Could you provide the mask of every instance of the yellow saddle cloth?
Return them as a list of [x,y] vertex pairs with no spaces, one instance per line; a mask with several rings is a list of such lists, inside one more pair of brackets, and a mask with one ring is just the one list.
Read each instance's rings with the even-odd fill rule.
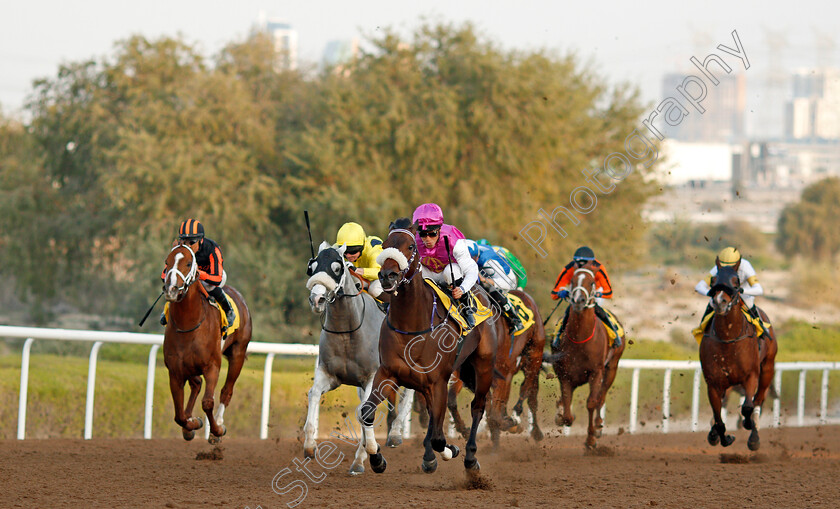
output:
[[[470,330],[465,320],[458,309],[458,305],[453,305],[450,298],[435,282],[430,279],[426,278],[425,281],[436,292],[444,311],[448,310],[449,316],[459,324],[461,328],[461,336],[466,335]],[[473,300],[476,304],[477,308],[473,315],[477,326],[492,315],[492,309],[485,307],[473,294]]]
[[[757,336],[761,336],[771,325],[770,323],[766,323],[752,316],[746,305],[742,305],[741,310],[748,321],[756,327],[756,332]],[[700,344],[704,334],[714,314],[714,309],[704,316],[699,327],[692,330],[692,332],[698,344]]]
[[[226,315],[217,302],[211,301],[209,302],[220,312],[220,317],[222,330],[227,329],[224,335],[225,337],[237,330],[240,325],[240,313],[234,301],[225,292],[225,296],[235,315],[234,323],[231,326],[228,322]],[[169,319],[169,302],[166,302],[164,308],[164,312],[167,322]]]
[[514,333],[514,337],[520,335],[528,330],[534,323],[534,314],[532,310],[526,306],[522,300],[517,296],[513,294],[508,294],[507,296],[513,308],[519,317],[523,325],[523,330]]
[[[602,308],[605,312],[611,322],[622,337],[625,335],[625,331],[622,325],[611,311],[606,308]],[[558,321],[555,327],[553,337],[556,337],[560,330],[565,319],[565,315],[561,315],[561,317]],[[614,343],[616,336],[611,327],[606,327],[606,330],[611,347]]]

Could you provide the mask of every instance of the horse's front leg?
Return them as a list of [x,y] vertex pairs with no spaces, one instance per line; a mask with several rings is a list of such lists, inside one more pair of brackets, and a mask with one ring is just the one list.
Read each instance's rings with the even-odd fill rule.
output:
[[211,437],[207,440],[212,444],[218,444],[221,437],[225,435],[226,431],[224,425],[219,425],[214,416],[213,413],[215,403],[214,398],[215,388],[218,382],[219,370],[218,364],[212,363],[204,372],[205,386],[204,395],[202,399],[202,407],[207,417],[210,428]]
[[376,410],[379,404],[398,388],[395,379],[380,366],[373,379],[371,391],[365,401],[357,410],[357,417],[362,426],[365,450],[370,456],[371,467],[375,473],[381,473],[385,471],[387,465],[385,460],[380,452],[380,448],[375,439],[374,428]]
[[562,377],[558,377],[558,382],[560,386],[561,393],[560,398],[558,401],[558,407],[559,407],[555,417],[555,423],[559,426],[571,426],[575,419],[574,415],[571,408],[572,400],[574,390],[571,380]]
[[318,432],[320,401],[323,394],[336,388],[339,384],[338,380],[327,372],[323,365],[320,364],[320,356],[316,361],[316,366],[313,383],[312,387],[308,390],[308,408],[306,421],[304,427],[304,458],[315,458],[316,440]]
[[726,448],[734,442],[735,438],[730,435],[726,435],[726,430],[725,425],[721,417],[722,399],[722,393],[725,392],[720,390],[707,380],[708,394],[709,401],[712,408],[714,422],[707,438],[710,445],[716,445],[719,443]]
[[421,467],[424,472],[431,473],[435,471],[437,467],[435,452],[441,453],[441,458],[447,461],[458,455],[459,449],[453,445],[447,445],[443,427],[447,409],[447,381],[437,380],[426,395],[427,405],[429,413],[429,425],[424,442],[424,455]]
[[200,376],[194,376],[187,379],[190,387],[190,393],[186,407],[185,413],[187,422],[191,427],[181,430],[185,440],[193,440],[195,433],[195,429],[199,429],[203,427],[204,423],[200,418],[196,418],[192,416],[194,406],[201,389],[202,380]]
[[395,447],[403,443],[403,434],[405,433],[404,426],[405,421],[411,410],[414,397],[414,390],[409,389],[405,389],[400,397],[396,411],[396,417],[394,423],[390,428],[386,445],[390,447]]
[[468,436],[468,430],[459,412],[457,397],[463,386],[463,382],[457,377],[456,381],[449,386],[447,394],[447,406],[454,422],[456,431],[462,435],[466,439]]
[[[365,439],[362,437],[359,442],[354,459],[349,471],[350,475],[359,475],[365,472],[364,463],[367,458],[367,454],[365,450]],[[373,377],[370,377],[364,387],[357,388],[360,401],[360,404],[365,403],[370,395],[373,381]]]
[[601,434],[596,422],[596,417],[599,412],[604,374],[604,369],[602,368],[592,374],[588,382],[590,391],[587,399],[588,421],[587,438],[585,444],[587,448],[594,448],[596,445],[596,440]]

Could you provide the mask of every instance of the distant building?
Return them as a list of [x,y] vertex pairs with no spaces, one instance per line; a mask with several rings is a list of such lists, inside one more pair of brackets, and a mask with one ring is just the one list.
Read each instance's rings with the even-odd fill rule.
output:
[[261,12],[259,18],[258,29],[266,33],[271,37],[276,54],[276,60],[275,65],[278,70],[294,70],[298,68],[298,34],[291,24],[280,18],[267,17],[264,12]]
[[785,119],[785,133],[788,139],[795,140],[833,140],[840,139],[840,69],[832,68],[801,70],[792,75],[792,99],[786,104]]
[[351,61],[359,55],[359,40],[356,38],[345,40],[333,40],[328,42],[325,48],[322,61],[325,67],[336,67]]
[[[676,126],[664,125],[663,133],[666,137],[686,142],[723,143],[734,143],[743,141],[745,134],[744,120],[746,105],[746,82],[743,74],[721,74],[717,76],[720,83],[716,86],[706,81],[707,93],[701,104],[706,111],[702,114],[689,106],[689,114]],[[670,73],[663,76],[663,98],[673,97],[685,103],[684,99],[677,90],[688,74]]]

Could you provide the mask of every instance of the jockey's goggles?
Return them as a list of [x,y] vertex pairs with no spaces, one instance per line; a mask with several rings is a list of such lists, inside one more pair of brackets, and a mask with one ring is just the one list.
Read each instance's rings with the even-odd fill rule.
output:
[[592,260],[588,259],[578,258],[579,259],[574,259],[574,262],[577,267],[582,267]]
[[191,245],[198,243],[202,239],[198,238],[181,238],[180,241],[182,244]]
[[364,246],[348,246],[345,251],[345,256],[348,255],[353,255],[358,254],[362,252],[364,248]]
[[419,235],[421,238],[426,237],[433,238],[437,237],[439,233],[439,229],[435,228],[437,229],[421,230],[419,231]]

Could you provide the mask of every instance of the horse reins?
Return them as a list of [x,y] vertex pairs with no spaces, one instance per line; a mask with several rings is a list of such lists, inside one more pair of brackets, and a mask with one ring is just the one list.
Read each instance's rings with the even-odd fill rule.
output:
[[[364,322],[366,307],[366,300],[362,297],[363,308],[362,311],[362,318],[358,326],[352,330],[342,331],[334,331],[326,328],[325,324],[326,318],[326,307],[323,314],[320,315],[320,321],[323,330],[329,333],[338,334],[348,334],[356,331],[360,329]],[[334,293],[332,300],[328,299],[328,304],[332,304],[337,300],[343,298],[351,298],[359,296],[363,293],[364,289],[360,289],[358,293],[351,295],[343,293],[339,295],[337,290],[343,290],[343,285],[346,278],[348,268],[345,264],[345,273],[342,275],[341,284]],[[356,275],[352,270],[351,274],[361,280],[361,277]]]
[[[184,280],[184,285],[177,288],[179,292],[190,287],[195,281],[195,276],[197,272],[197,262],[195,254],[187,247],[179,244],[171,249],[171,252],[179,248],[183,247],[189,251],[191,255],[191,266],[186,277],[177,267],[177,265],[172,267],[168,272],[167,275],[173,271]],[[170,316],[173,325],[178,333],[188,333],[193,331],[200,327],[203,322],[206,318],[206,310],[204,306],[202,306],[202,317],[196,325],[189,329],[179,329],[175,323],[174,316]]]

